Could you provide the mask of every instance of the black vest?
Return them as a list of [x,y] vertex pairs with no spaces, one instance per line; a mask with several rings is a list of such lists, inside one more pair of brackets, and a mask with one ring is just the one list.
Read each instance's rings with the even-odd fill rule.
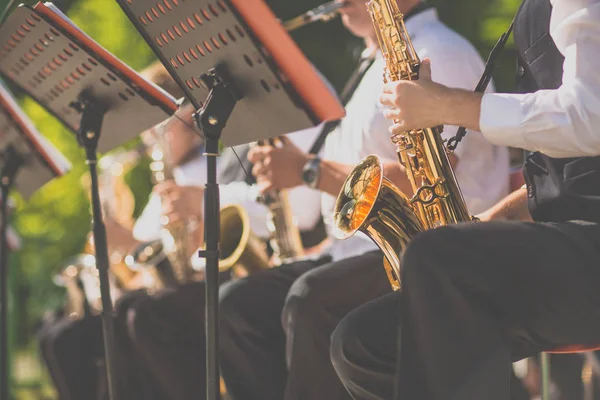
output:
[[[557,159],[537,153],[526,153],[524,174],[528,190],[530,212],[535,221],[554,221],[583,220],[600,222],[600,157],[571,158]],[[544,89],[557,89],[562,83],[562,69],[564,58],[558,50],[549,33],[551,6],[549,0],[525,0],[515,22],[514,37],[518,52],[518,69],[517,88],[522,93],[529,93]]]

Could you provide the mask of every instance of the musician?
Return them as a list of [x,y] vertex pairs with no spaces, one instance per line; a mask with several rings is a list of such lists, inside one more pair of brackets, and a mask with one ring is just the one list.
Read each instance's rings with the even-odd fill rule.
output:
[[[100,315],[85,314],[74,318],[72,316],[59,314],[45,320],[42,326],[36,335],[39,341],[40,351],[48,369],[61,400],[96,399],[103,399],[106,394],[106,385],[103,360],[104,351],[102,337],[102,324]],[[111,217],[105,216],[105,223],[107,230],[108,247],[111,254],[119,253],[124,254],[136,243],[130,232]]]
[[[232,399],[335,399],[348,397],[333,369],[328,356],[329,336],[341,318],[356,307],[391,290],[382,266],[382,256],[373,243],[364,236],[355,236],[346,241],[330,240],[329,246],[323,249],[321,258],[288,264],[222,285],[220,297],[220,347],[222,374]],[[290,145],[279,148],[255,148],[250,153],[250,159],[255,165],[253,170],[264,190],[289,188],[305,185],[322,191],[322,212],[329,223],[335,199],[346,177],[356,163],[369,154],[376,153],[384,159],[386,176],[410,195],[410,186],[404,170],[398,163],[394,146],[385,133],[391,124],[383,118],[378,100],[382,86],[383,58],[377,50],[375,33],[363,0],[351,0],[342,11],[343,22],[350,31],[365,40],[367,48],[363,56],[374,55],[373,65],[366,71],[346,109],[347,115],[328,137],[322,158],[311,156]],[[418,1],[402,0],[397,3],[407,17],[407,26],[419,54],[435,58],[440,68],[435,71],[434,80],[465,88],[474,86],[483,70],[483,63],[472,46],[464,39],[441,23],[435,10]],[[480,213],[507,193],[508,158],[506,149],[493,146],[476,133],[471,133],[467,146],[451,156],[467,202],[472,211]],[[452,136],[453,128],[447,127],[446,133]]]
[[[130,308],[128,319],[129,335],[146,367],[150,370],[167,399],[188,399],[200,397],[205,393],[205,364],[204,313],[205,289],[203,280],[168,289],[139,301]],[[237,155],[230,149],[225,149],[218,160],[221,206],[240,204],[249,215],[251,229],[257,236],[267,239],[269,235],[267,224],[267,208],[257,202],[259,191],[252,176],[245,178],[243,166],[248,173],[252,169],[247,160],[249,146],[236,146]],[[193,168],[184,170],[187,181],[168,182],[156,187],[155,194],[163,199],[162,207],[154,211],[154,221],[159,218],[161,212],[171,220],[201,220],[203,209],[203,184],[206,177],[206,164],[204,158],[197,157],[188,165]],[[306,186],[288,192],[288,198],[302,236],[304,247],[308,249],[322,241],[318,229],[321,216],[319,205],[320,193]],[[318,133],[314,130],[293,133],[282,137],[284,143],[307,151]],[[159,224],[154,222],[154,226],[147,224],[138,230],[137,225],[133,232],[144,232],[145,239],[150,240],[150,235],[158,235]],[[240,166],[238,155],[244,164]]]
[[[401,399],[506,399],[509,395],[508,370],[512,361],[566,345],[590,345],[600,341],[600,301],[598,297],[600,249],[600,158],[551,158],[597,154],[597,134],[600,75],[595,64],[600,53],[600,1],[525,0],[514,25],[519,62],[518,85],[520,92],[533,94],[477,95],[440,86],[429,79],[428,62],[421,69],[421,80],[410,84],[397,83],[386,86],[382,101],[389,107],[385,116],[400,120],[394,131],[446,123],[456,123],[482,129],[484,135],[494,142],[542,151],[528,154],[523,171],[528,184],[482,215],[482,222],[443,227],[420,234],[411,243],[402,258],[402,291],[386,295],[355,310],[343,319],[333,335],[331,350],[332,361],[345,386],[355,399],[391,399],[396,373]],[[396,372],[396,341],[401,317],[401,370]],[[530,218],[537,222],[502,222],[507,219],[526,220]]]
[[[73,319],[68,316],[64,316],[54,321],[48,321],[39,332],[40,348],[56,387],[62,400],[103,399],[107,396],[107,384],[105,372],[101,320],[100,315],[85,315],[78,319]],[[149,296],[142,288],[144,281],[131,282],[133,287],[138,286],[139,290],[124,291],[117,296],[113,295],[115,302],[115,334],[118,358],[115,367],[118,371],[118,382],[119,392],[124,398],[149,400],[165,398],[152,383],[138,358],[127,331],[126,319],[129,308],[142,298]],[[135,237],[135,227],[132,233],[132,215],[125,215],[124,209],[132,211],[132,205],[107,201],[104,217],[110,254],[127,255],[143,238]],[[145,69],[141,74],[174,95],[182,94],[159,62]],[[173,135],[168,138],[178,152],[176,162],[183,165],[188,160],[184,157],[194,143],[193,135]],[[124,194],[119,186],[112,187],[117,199],[122,199]],[[102,191],[112,188],[101,186]],[[104,200],[112,197],[102,196]],[[110,272],[114,272],[113,264]]]

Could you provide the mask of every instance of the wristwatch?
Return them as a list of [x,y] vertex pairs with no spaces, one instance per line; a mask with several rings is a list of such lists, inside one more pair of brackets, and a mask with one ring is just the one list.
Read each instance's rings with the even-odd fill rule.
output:
[[309,187],[313,189],[317,187],[320,177],[320,163],[321,161],[319,157],[314,157],[305,164],[302,171],[302,179],[304,183]]

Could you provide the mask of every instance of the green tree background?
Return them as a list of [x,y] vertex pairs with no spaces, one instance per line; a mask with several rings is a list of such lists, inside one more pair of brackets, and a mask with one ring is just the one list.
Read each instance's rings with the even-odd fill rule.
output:
[[[52,182],[37,193],[26,203],[16,196],[17,207],[12,216],[12,223],[22,237],[23,248],[11,256],[11,345],[14,350],[12,370],[16,399],[56,399],[40,359],[34,334],[45,311],[60,307],[65,299],[63,290],[54,285],[52,279],[65,259],[82,251],[90,225],[89,204],[80,179],[85,170],[83,153],[77,146],[71,133],[30,99],[17,92],[22,105],[37,126],[74,165],[74,169],[66,176]],[[154,55],[133,28],[114,0],[56,0],[54,4],[67,13],[74,22],[107,49],[138,71],[154,61]],[[485,57],[500,35],[507,27],[521,0],[429,0],[438,8],[442,20],[472,41],[481,53]],[[338,89],[342,86],[362,48],[361,42],[346,32],[338,20],[327,24],[317,23],[297,31],[292,35],[307,56]],[[323,0],[272,0],[268,2],[279,19],[285,20],[321,4]],[[512,44],[508,45],[495,78],[497,88],[502,91],[513,90],[514,62]],[[149,184],[133,185],[138,210],[148,196]],[[138,171],[138,179],[130,178],[129,182],[146,182],[148,178],[144,171]],[[4,8],[9,0],[0,0],[0,8]],[[34,1],[25,0],[26,4],[34,5]]]

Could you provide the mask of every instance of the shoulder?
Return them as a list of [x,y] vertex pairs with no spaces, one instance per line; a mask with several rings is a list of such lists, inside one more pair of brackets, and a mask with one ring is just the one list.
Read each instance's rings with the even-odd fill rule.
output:
[[433,57],[443,59],[462,59],[462,61],[471,61],[475,60],[482,62],[481,56],[471,42],[457,32],[451,29],[440,21],[432,21],[423,28],[415,43],[415,47],[418,52],[427,53],[429,58]]
[[415,43],[415,49],[421,59],[427,58],[431,59],[433,80],[448,86],[469,89],[474,89],[485,67],[482,57],[471,43],[462,36],[439,21],[431,21],[427,26],[423,27],[421,35],[416,37]]

